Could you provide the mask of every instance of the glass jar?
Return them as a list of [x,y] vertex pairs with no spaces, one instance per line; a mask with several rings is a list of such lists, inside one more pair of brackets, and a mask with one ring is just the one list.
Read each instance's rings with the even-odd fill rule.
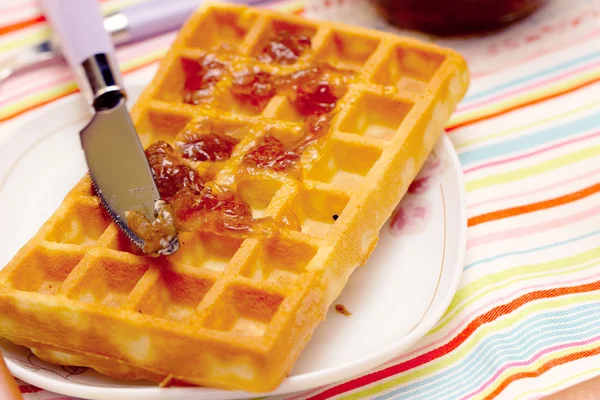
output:
[[416,30],[437,35],[449,35],[473,33],[497,29],[528,16],[544,4],[548,0],[372,0],[377,8],[389,22],[400,28]]

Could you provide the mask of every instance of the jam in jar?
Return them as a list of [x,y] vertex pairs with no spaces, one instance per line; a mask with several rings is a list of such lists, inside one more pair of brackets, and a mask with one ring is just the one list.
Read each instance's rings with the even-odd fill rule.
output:
[[410,29],[438,35],[449,35],[473,33],[497,29],[528,16],[542,6],[548,0],[372,0],[379,11],[391,23],[401,28]]

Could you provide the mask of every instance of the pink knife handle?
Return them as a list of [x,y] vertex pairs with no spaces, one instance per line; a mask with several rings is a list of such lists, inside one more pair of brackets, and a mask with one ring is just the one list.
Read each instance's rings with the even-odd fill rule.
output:
[[83,61],[96,54],[103,54],[112,55],[114,51],[113,44],[103,25],[103,17],[97,0],[38,0],[53,31],[58,37],[61,52],[73,69],[79,67]]
[[118,92],[125,95],[122,79],[116,60],[114,46],[109,34],[104,28],[103,17],[97,0],[39,0],[43,11],[58,41],[58,47],[71,68],[82,93],[93,108],[98,107],[101,100],[105,94]]
[[198,7],[204,3],[204,0],[151,0],[140,2],[121,11],[128,20],[128,29],[131,41],[135,41],[156,35],[158,33],[169,32],[178,29]]

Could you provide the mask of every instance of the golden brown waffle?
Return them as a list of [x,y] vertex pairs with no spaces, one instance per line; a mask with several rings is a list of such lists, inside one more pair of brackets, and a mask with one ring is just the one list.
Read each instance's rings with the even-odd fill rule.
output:
[[[39,357],[53,363],[94,367],[97,371],[118,378],[146,378],[165,383],[182,382],[219,388],[269,392],[282,382],[355,268],[364,264],[376,245],[379,231],[414,179],[468,86],[469,74],[463,58],[453,51],[403,37],[331,23],[310,21],[290,15],[233,5],[214,5],[201,8],[186,22],[152,80],[131,112],[145,147],[161,139],[172,144],[182,131],[195,129],[205,121],[235,140],[232,155],[216,162],[203,161],[192,163],[204,180],[211,179],[239,194],[251,207],[254,217],[298,218],[300,229],[284,224],[284,233],[264,238],[190,231],[179,234],[183,245],[173,257],[148,258],[132,247],[103,211],[86,177],[68,194],[58,210],[0,273],[0,335],[32,349]],[[229,53],[217,51],[217,57],[231,57],[238,68],[254,66],[277,77],[309,68],[317,61],[353,73],[331,116],[330,129],[302,152],[301,169],[285,172],[260,167],[251,174],[241,174],[244,157],[270,134],[287,145],[299,138],[308,123],[291,91],[266,96],[264,104],[255,104],[230,92],[235,75],[219,75],[206,103],[192,104],[202,93],[182,93],[186,80],[183,59],[199,60],[223,44],[229,45]],[[269,59],[262,50],[282,29],[307,38],[311,45],[283,66]]]

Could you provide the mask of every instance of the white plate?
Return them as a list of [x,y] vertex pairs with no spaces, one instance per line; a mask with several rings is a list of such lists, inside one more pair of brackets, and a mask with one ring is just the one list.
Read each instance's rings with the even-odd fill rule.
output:
[[[348,317],[341,315],[332,308],[325,322],[321,324],[287,379],[270,395],[292,393],[347,379],[364,373],[405,352],[429,331],[442,315],[454,296],[462,272],[466,241],[466,207],[461,168],[452,144],[444,135],[419,177],[421,191],[407,195],[394,215],[381,231],[380,241],[367,265],[355,271],[336,303],[344,304],[353,315]],[[30,238],[57,207],[67,192],[86,172],[79,142],[78,131],[89,117],[86,107],[78,95],[73,95],[52,104],[24,123],[0,149],[0,208],[2,215],[0,266],[4,266],[23,244]],[[66,395],[92,399],[228,399],[254,397],[258,395],[242,392],[229,392],[207,388],[159,388],[149,382],[126,382],[107,378],[89,369],[53,366],[39,360],[26,349],[1,340],[0,345],[10,369],[18,378],[44,389]],[[152,76],[149,72],[128,86],[132,102]]]

